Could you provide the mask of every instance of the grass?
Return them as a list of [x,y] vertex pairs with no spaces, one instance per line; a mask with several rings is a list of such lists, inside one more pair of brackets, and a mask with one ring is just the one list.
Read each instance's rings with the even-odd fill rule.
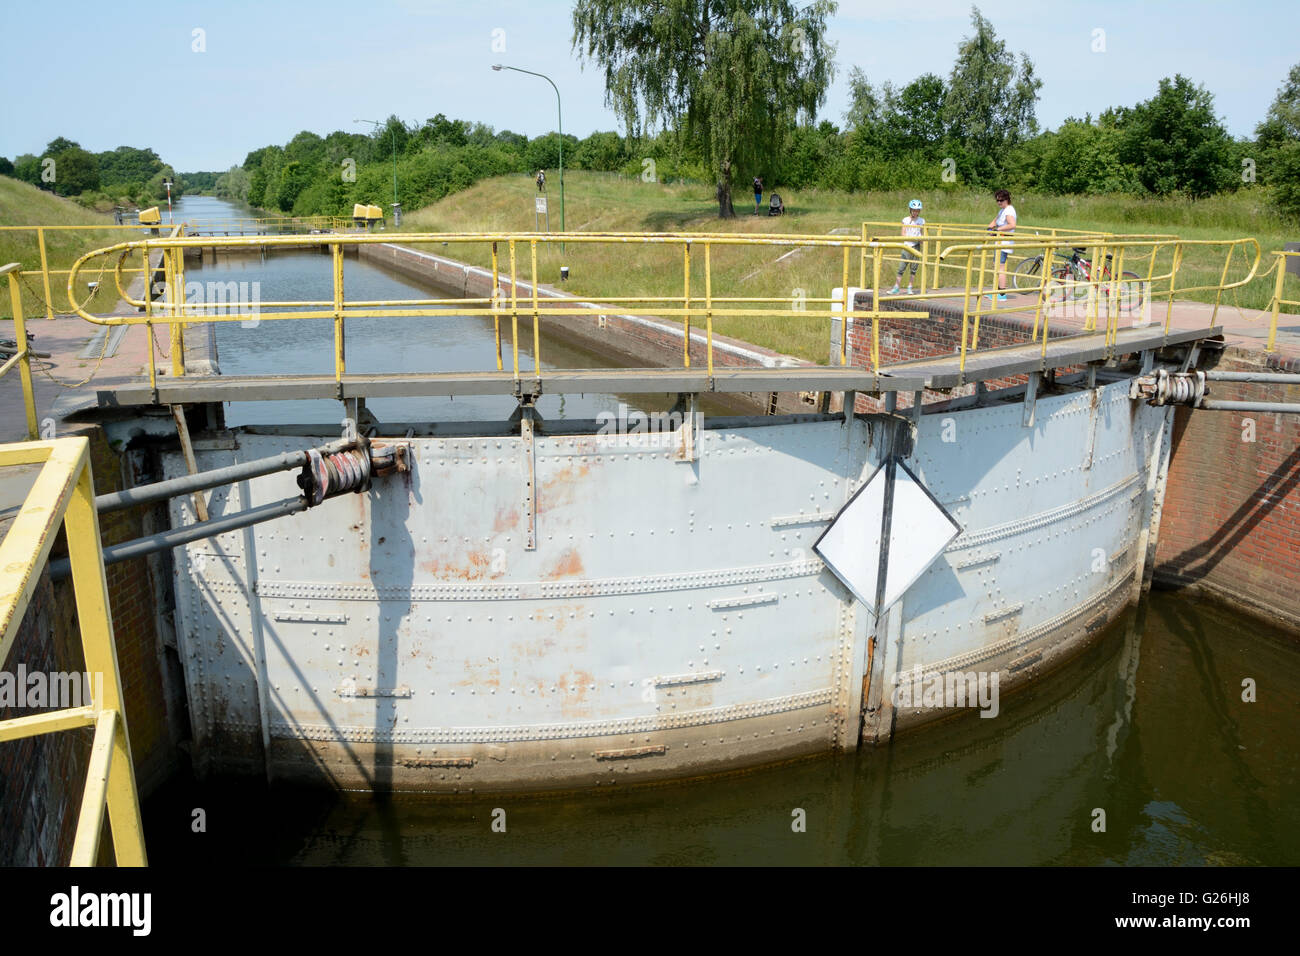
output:
[[[90,211],[77,204],[10,177],[0,176],[0,226],[74,226],[113,225],[112,216]],[[140,230],[104,229],[55,229],[46,232],[46,256],[49,269],[67,269],[87,251],[142,236]],[[40,271],[41,262],[36,230],[0,229],[0,265],[18,261],[24,270]],[[37,274],[21,276],[20,283],[24,314],[29,317],[43,317],[45,313],[43,279]],[[106,311],[113,309],[118,299],[110,271],[100,278],[97,268],[82,274],[87,279],[103,278],[100,289],[91,301],[97,310]],[[67,274],[50,276],[51,299],[56,314],[70,311],[66,290]],[[0,288],[0,317],[12,318],[12,310],[7,288]]]
[[[900,221],[911,198],[923,199],[927,222],[987,222],[995,215],[996,206],[984,192],[960,190],[916,194],[893,192],[860,194],[779,189],[788,210],[784,217],[753,216],[747,191],[736,193],[738,219],[718,220],[711,188],[697,185],[663,185],[610,175],[576,171],[566,173],[566,224],[570,232],[724,232],[742,235],[823,234],[842,227],[857,231],[864,220]],[[1264,253],[1281,247],[1292,236],[1269,210],[1259,190],[1198,201],[1150,200],[1118,196],[1069,197],[1021,196],[1016,203],[1024,227],[1038,226],[1133,234],[1172,233],[1184,239],[1257,238]],[[543,281],[556,282],[561,263],[571,267],[570,291],[588,296],[681,295],[683,268],[680,248],[570,245],[562,261],[558,246],[539,246],[539,273]],[[842,252],[808,249],[777,262],[789,250],[777,247],[719,247],[712,256],[714,296],[773,296],[789,301],[799,295],[825,298],[842,280]],[[516,232],[533,230],[536,188],[530,176],[495,177],[403,217],[403,232]],[[828,341],[823,305],[811,305],[809,318],[720,317],[714,321],[718,332],[815,361],[826,360]],[[1177,278],[1180,286],[1210,285],[1219,282],[1224,252],[1189,249]],[[1269,276],[1224,295],[1224,306],[1263,309],[1272,297],[1273,279]],[[486,244],[448,246],[437,251],[481,266],[491,263]],[[704,282],[701,250],[693,251],[692,297],[703,296]],[[559,177],[548,182],[552,232],[559,230]],[[1237,252],[1228,279],[1244,277],[1249,265]],[[528,248],[519,246],[519,275],[528,278]],[[1300,299],[1300,280],[1288,278],[1287,297]],[[961,284],[955,269],[944,276],[944,284]],[[1169,268],[1169,252],[1158,258],[1157,272]],[[1213,302],[1213,293],[1193,293],[1185,297]],[[850,268],[850,285],[858,284],[856,260]],[[505,247],[500,248],[503,273],[508,269]],[[1266,254],[1260,272],[1273,263]]]

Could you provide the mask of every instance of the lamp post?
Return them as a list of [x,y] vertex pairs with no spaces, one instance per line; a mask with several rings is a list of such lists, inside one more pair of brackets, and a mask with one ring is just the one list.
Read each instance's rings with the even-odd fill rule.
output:
[[165,178],[163,184],[166,187],[169,211],[169,225],[174,224],[172,212],[172,207],[171,188],[173,184],[172,180]]
[[[396,130],[394,127],[393,132],[393,179],[394,199],[393,203],[395,219],[394,226],[400,226],[400,207],[398,203],[397,174],[397,151]],[[370,123],[378,127],[385,125],[380,121],[357,119],[353,123]]]
[[[494,64],[491,68],[495,71],[510,70],[536,76],[544,79],[552,85],[557,97],[557,107],[559,142],[559,166],[561,209],[561,232],[565,233],[563,151],[562,108],[560,94],[557,85],[546,75],[501,64]],[[563,254],[564,246],[562,241],[561,248]]]

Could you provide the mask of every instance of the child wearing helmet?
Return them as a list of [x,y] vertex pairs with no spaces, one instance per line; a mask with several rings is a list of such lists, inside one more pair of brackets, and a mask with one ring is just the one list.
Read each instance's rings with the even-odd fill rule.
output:
[[896,274],[896,280],[888,294],[897,294],[902,276],[910,261],[911,270],[906,294],[914,294],[913,283],[920,261],[917,251],[920,245],[919,239],[923,236],[925,221],[921,216],[922,204],[920,200],[914,199],[908,203],[909,215],[902,220],[902,236],[908,239],[901,251],[901,261]]

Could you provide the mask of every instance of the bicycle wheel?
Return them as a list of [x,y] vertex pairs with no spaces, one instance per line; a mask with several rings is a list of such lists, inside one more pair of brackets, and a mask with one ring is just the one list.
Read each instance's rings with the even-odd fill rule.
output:
[[1042,256],[1035,256],[1023,260],[1016,266],[1012,278],[1014,288],[1019,291],[1030,291],[1037,290],[1040,284],[1040,273],[1042,262]]
[[1127,270],[1122,273],[1118,295],[1119,311],[1123,313],[1142,313],[1146,304],[1146,291],[1145,281],[1135,273]]
[[1064,302],[1074,286],[1074,272],[1070,266],[1060,266],[1052,270],[1048,288],[1049,301]]

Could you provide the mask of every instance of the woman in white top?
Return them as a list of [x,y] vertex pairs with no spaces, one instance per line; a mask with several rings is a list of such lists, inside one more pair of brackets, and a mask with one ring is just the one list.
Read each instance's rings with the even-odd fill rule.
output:
[[[994,194],[1000,210],[988,227],[990,231],[1012,235],[1016,227],[1017,216],[1008,190],[1000,189]],[[1001,244],[999,253],[997,283],[999,291],[997,301],[1006,301],[1005,291],[1006,287],[1006,264],[1014,242],[1007,240]]]

